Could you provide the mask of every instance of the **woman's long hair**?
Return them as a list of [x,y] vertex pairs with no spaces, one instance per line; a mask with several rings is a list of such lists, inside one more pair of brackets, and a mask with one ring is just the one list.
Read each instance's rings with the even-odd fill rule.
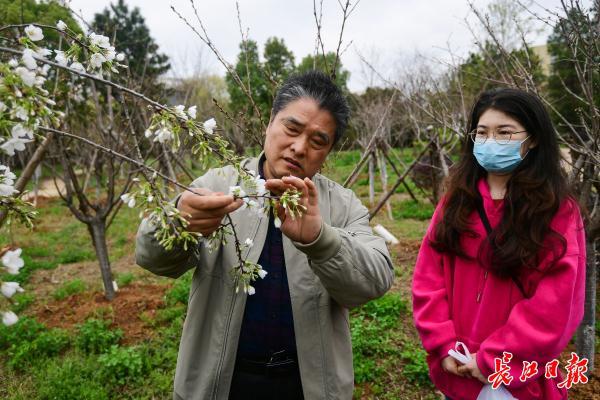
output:
[[[518,279],[524,268],[538,268],[540,250],[549,250],[561,257],[566,250],[566,242],[561,235],[551,230],[550,225],[563,200],[570,197],[565,175],[560,166],[560,151],[556,135],[549,116],[542,103],[535,95],[520,90],[504,88],[483,92],[472,109],[467,132],[475,129],[482,114],[489,109],[500,111],[521,123],[531,137],[529,141],[536,144],[514,171],[507,184],[503,218],[487,238],[487,244],[480,249],[478,257],[483,265],[489,265],[490,270],[498,276]],[[460,257],[467,257],[460,240],[461,235],[475,235],[469,218],[481,200],[477,186],[480,179],[486,177],[487,173],[478,163],[473,154],[473,141],[465,137],[460,162],[454,166],[448,179],[442,218],[436,226],[430,244],[439,251],[452,253]],[[547,239],[552,239],[549,246]]]

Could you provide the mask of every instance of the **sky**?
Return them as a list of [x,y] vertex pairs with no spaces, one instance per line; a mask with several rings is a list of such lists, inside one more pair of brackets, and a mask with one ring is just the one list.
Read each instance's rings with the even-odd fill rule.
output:
[[[474,39],[464,20],[472,17],[467,0],[361,0],[345,24],[343,48],[347,48],[341,57],[344,67],[350,71],[349,88],[356,93],[377,82],[370,70],[361,60],[361,55],[369,60],[382,76],[393,77],[396,65],[409,62],[418,52],[433,64],[439,65],[449,60],[452,54],[463,56],[474,48]],[[171,5],[191,22],[192,26],[199,27],[189,0],[126,0],[127,5],[139,7],[153,37],[162,51],[170,57],[173,68],[170,74],[177,77],[186,77],[202,71],[224,75],[224,68],[208,48],[172,10]],[[314,53],[316,30],[312,0],[238,0],[243,30],[252,39],[257,41],[261,50],[266,39],[272,36],[283,38],[288,48],[293,51],[297,62],[306,55]],[[235,63],[241,37],[235,0],[195,0],[199,15],[210,37],[227,62]],[[342,20],[342,14],[338,0],[323,0],[323,21],[322,36],[326,51],[336,51]],[[108,0],[71,0],[70,6],[88,21],[110,4]],[[536,0],[532,8],[541,15],[548,15],[544,9],[557,11],[561,0]],[[535,44],[544,44],[550,31],[546,29],[532,34],[529,39]],[[473,0],[476,7],[485,10],[489,0]]]

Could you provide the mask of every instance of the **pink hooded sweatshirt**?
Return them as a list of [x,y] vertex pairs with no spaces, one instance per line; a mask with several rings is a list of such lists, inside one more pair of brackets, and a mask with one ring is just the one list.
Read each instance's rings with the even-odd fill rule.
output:
[[[517,286],[511,279],[501,279],[481,267],[477,260],[477,252],[487,233],[476,209],[471,215],[472,226],[478,237],[465,236],[461,239],[462,249],[475,260],[452,256],[435,251],[429,243],[435,224],[441,217],[440,205],[436,210],[422,244],[414,272],[412,291],[415,324],[428,355],[427,359],[431,378],[436,387],[453,400],[476,399],[483,385],[475,378],[464,378],[443,371],[440,363],[457,341],[463,341],[471,353],[477,353],[476,362],[485,377],[495,372],[494,359],[501,358],[504,352],[512,352],[513,358],[509,364],[512,381],[506,388],[519,400],[542,399],[547,400],[567,398],[567,390],[556,386],[565,378],[545,379],[545,363],[557,358],[568,343],[582,319],[584,306],[586,265],[584,228],[579,211],[574,202],[565,200],[551,223],[551,227],[566,239],[566,253],[552,265],[555,254],[543,254],[538,271],[520,279],[529,297],[524,298]],[[483,178],[478,185],[490,224],[493,228],[499,223],[503,212],[503,201],[492,200],[487,182]],[[524,382],[520,380],[524,361],[537,361],[539,373]]]

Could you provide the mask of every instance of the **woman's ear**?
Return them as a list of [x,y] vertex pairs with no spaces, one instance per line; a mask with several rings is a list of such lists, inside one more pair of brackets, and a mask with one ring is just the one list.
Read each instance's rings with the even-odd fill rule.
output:
[[530,135],[521,143],[526,145],[525,149],[526,148],[528,150],[534,148],[538,145],[538,141],[537,137],[533,136],[534,135]]
[[538,144],[538,143],[537,139],[533,138],[530,141],[528,148],[530,149],[535,148]]

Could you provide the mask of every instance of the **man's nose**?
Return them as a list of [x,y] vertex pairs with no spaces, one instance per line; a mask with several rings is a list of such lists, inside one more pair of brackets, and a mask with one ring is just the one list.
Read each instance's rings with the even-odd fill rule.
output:
[[291,149],[296,156],[299,157],[303,157],[306,153],[308,145],[308,141],[306,137],[303,136],[305,135],[301,135],[297,137],[294,140],[291,145]]

